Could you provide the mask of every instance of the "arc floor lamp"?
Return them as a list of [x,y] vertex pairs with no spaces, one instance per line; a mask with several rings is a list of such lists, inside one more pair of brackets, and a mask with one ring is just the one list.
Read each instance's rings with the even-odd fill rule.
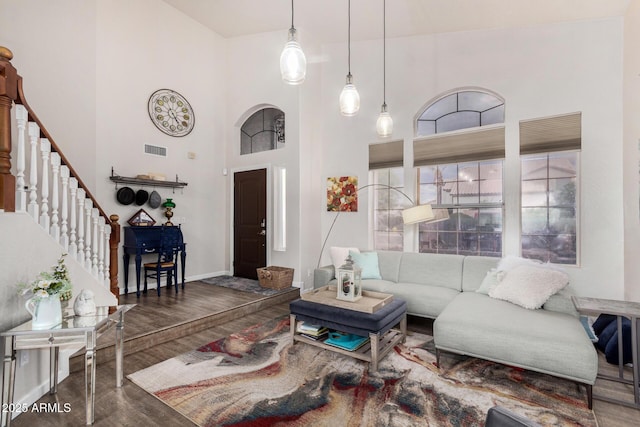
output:
[[[403,223],[406,225],[414,224],[424,222],[436,222],[448,219],[448,215],[435,215],[430,204],[416,205],[412,199],[406,194],[397,188],[386,184],[374,183],[372,184],[368,184],[356,190],[356,194],[367,188],[374,187],[381,187],[396,191],[406,198],[411,203],[411,207],[404,209],[402,213]],[[319,268],[322,256],[327,242],[335,225],[337,220],[342,212],[338,212],[334,218],[327,234],[324,238],[317,264],[317,268]]]

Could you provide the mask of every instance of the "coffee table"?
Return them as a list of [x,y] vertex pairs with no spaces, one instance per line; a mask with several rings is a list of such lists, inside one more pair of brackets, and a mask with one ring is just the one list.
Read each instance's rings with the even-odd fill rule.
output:
[[[293,344],[300,342],[369,362],[371,372],[378,371],[378,362],[396,345],[406,340],[406,301],[399,299],[394,299],[378,310],[372,313],[348,309],[324,303],[319,303],[298,299],[290,303],[290,332]],[[321,325],[330,329],[346,333],[369,337],[369,341],[361,347],[353,351],[345,350],[305,336],[299,333],[297,329],[299,320],[309,324]]]

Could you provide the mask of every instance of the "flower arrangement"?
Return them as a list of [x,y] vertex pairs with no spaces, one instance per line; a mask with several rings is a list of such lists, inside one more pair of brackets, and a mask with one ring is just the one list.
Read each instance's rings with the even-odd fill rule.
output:
[[71,300],[72,294],[72,288],[67,267],[64,262],[64,258],[67,254],[63,254],[58,261],[56,265],[52,267],[52,272],[41,272],[33,282],[29,283],[23,283],[18,285],[20,295],[32,294],[33,297],[40,298],[46,298],[52,295],[59,295],[61,301]]
[[327,179],[327,211],[339,211],[356,212],[358,209],[357,186],[358,180],[356,176],[346,176],[342,177],[332,177]]

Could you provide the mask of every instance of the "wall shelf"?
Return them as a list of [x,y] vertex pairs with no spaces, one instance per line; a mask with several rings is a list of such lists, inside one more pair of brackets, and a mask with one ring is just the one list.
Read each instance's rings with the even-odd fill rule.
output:
[[111,175],[109,178],[112,182],[124,184],[144,186],[168,187],[171,188],[182,188],[188,185],[188,183],[179,181],[177,174],[175,181],[166,181],[149,179],[145,179],[133,177],[125,177],[118,175],[114,174],[113,169]]

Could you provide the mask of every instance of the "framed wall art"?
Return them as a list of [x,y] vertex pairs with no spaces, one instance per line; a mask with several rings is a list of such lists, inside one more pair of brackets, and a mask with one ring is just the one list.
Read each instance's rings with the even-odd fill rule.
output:
[[128,222],[131,226],[152,226],[157,222],[143,209],[141,209],[129,219]]
[[327,211],[332,212],[357,212],[358,208],[357,188],[358,182],[357,176],[345,176],[341,177],[331,177],[327,179]]

